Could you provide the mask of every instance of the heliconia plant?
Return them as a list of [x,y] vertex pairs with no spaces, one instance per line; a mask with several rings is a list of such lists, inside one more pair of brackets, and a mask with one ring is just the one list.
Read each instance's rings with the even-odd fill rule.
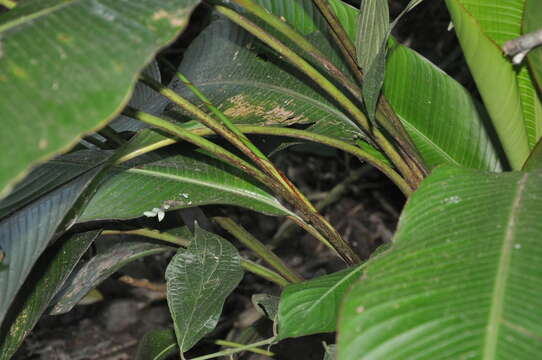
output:
[[[417,52],[400,43],[390,33],[399,20],[423,1],[411,0],[400,15],[391,22],[387,1],[363,0],[357,9],[340,0],[78,0],[0,1],[9,10],[0,15],[0,149],[0,359],[10,359],[44,313],[61,314],[70,311],[86,294],[127,263],[148,255],[174,252],[164,275],[173,327],[149,332],[139,343],[137,359],[165,359],[176,351],[182,357],[217,326],[226,297],[234,291],[246,270],[281,287],[280,299],[262,294],[254,301],[274,323],[274,336],[248,344],[223,343],[227,349],[192,359],[207,359],[252,350],[272,354],[264,348],[288,338],[336,332],[336,344],[323,346],[324,359],[433,359],[437,358],[536,359],[542,350],[542,221],[542,74],[542,52],[536,40],[542,25],[542,7],[538,0],[445,0],[455,32],[478,91],[479,98]],[[349,154],[383,172],[408,199],[392,241],[363,262],[355,250],[253,140],[255,136],[280,138],[278,150],[299,141],[321,144]],[[207,205],[231,205],[289,220],[331,249],[345,263],[342,271],[304,280],[267,246],[228,216],[211,217],[214,226],[227,232],[266,264],[257,263],[241,255],[234,245],[198,221],[178,222],[175,228],[160,232],[152,229],[104,230],[104,223],[125,224],[134,219],[148,219],[157,226],[178,211]],[[173,66],[156,54],[184,31],[198,5],[210,13],[209,22]],[[82,261],[90,245],[114,234],[123,234],[124,241],[113,241]],[[166,83],[160,74],[173,72],[173,79]]]

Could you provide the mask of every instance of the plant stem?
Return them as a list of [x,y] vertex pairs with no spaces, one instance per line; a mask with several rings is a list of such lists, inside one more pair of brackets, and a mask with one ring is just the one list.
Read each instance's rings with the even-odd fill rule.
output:
[[[254,161],[269,177],[257,178],[294,207],[301,212],[303,219],[314,225],[330,242],[332,247],[347,264],[351,265],[362,261],[334,228],[317,211],[314,207],[289,179],[281,173],[263,153],[255,146],[249,140],[233,123],[222,114],[222,118],[226,118],[225,122],[220,123],[172,90],[165,87],[148,77],[143,77],[143,81],[170,100],[195,116],[198,120],[218,134],[222,136]],[[202,94],[198,92],[207,105],[219,112]],[[204,138],[199,137],[200,141]]]
[[127,141],[121,137],[116,131],[109,126],[105,126],[100,130],[98,132],[100,135],[120,146],[124,145]]
[[125,231],[117,230],[104,230],[101,235],[135,235],[142,236],[159,240],[173,244],[183,247],[188,247],[190,241],[183,238],[166,233],[164,233],[154,230],[143,228],[144,229],[129,230]]
[[411,168],[404,160],[387,138],[382,134],[378,128],[371,126],[362,111],[332,83],[310,64],[300,56],[261,28],[236,12],[226,7],[218,5],[214,7],[221,13],[282,55],[286,59],[310,78],[314,80],[319,86],[345,109],[368,135],[372,137],[381,149],[399,170],[406,179],[411,188],[415,188],[419,182]]
[[18,4],[15,1],[11,0],[0,0],[0,5],[1,5],[9,9],[13,9]]
[[[303,139],[322,144],[338,149],[356,156],[361,162],[367,162],[377,168],[399,187],[399,188],[408,198],[412,191],[405,181],[396,171],[383,161],[370,154],[358,147],[339,140],[322,135],[303,130],[286,128],[246,125],[237,125],[240,130],[245,133],[250,134],[281,136]],[[176,139],[164,139],[141,149],[137,152],[131,153],[121,158],[118,162],[125,162],[143,154],[171,144],[176,143]],[[191,129],[190,132],[197,135],[206,136],[211,135],[213,132],[206,128]]]
[[[225,346],[235,348],[239,348],[244,346],[244,344],[241,344],[229,341],[222,340],[219,340],[215,341],[215,344],[221,346]],[[270,357],[274,356],[274,353],[264,350],[257,348],[251,348],[246,350],[254,353],[264,355]]]
[[210,152],[222,160],[235,166],[253,177],[264,184],[269,185],[269,178],[259,170],[244,160],[233,154],[222,147],[200,136],[194,134],[180,126],[174,124],[168,121],[144,112],[132,108],[128,106],[123,112],[126,115],[144,122],[161,129],[201,148]]
[[241,258],[241,266],[246,270],[269,281],[274,283],[281,287],[284,287],[290,284],[290,282],[277,273],[268,268],[263,266],[259,264],[244,258]]
[[298,283],[303,281],[305,279],[302,278],[291,269],[274,253],[245,229],[228,217],[214,217],[213,220],[237,239],[244,245],[255,253],[259,257],[271,266],[286,279],[293,283]]
[[[366,165],[356,170],[351,171],[347,178],[332,188],[324,199],[323,199],[316,204],[316,208],[320,211],[339,200],[354,182],[356,182],[371,168]],[[276,248],[284,240],[292,236],[297,228],[291,220],[286,220],[281,226],[271,241],[271,248]]]
[[[412,160],[407,162],[413,171],[413,174],[416,178],[415,187],[428,173],[426,168],[418,153],[416,148],[397,115],[392,109],[386,97],[381,95],[378,103],[377,111],[379,122],[396,140],[399,144],[402,155],[407,159]],[[363,74],[362,69],[358,66],[356,49],[345,30],[333,11],[327,0],[313,0],[313,2],[320,11],[330,27],[335,42],[359,84],[363,83]]]
[[350,91],[351,94],[360,101],[362,101],[361,90],[358,85],[353,82],[339,69],[316,47],[303,36],[296,31],[284,21],[283,21],[276,16],[269,12],[263,7],[257,4],[252,0],[232,0],[232,2],[236,3],[270,25],[276,30],[283,34],[301,49],[309,55],[325,68],[333,76]]
[[233,355],[234,354],[252,349],[258,347],[272,344],[275,340],[275,337],[273,337],[262,341],[247,345],[242,346],[234,349],[230,349],[221,351],[215,353],[197,357],[190,360],[205,360],[223,356]]

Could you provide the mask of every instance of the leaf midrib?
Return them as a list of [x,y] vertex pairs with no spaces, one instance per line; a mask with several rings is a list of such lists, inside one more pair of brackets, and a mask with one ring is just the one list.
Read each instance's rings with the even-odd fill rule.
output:
[[151,170],[134,168],[130,168],[125,171],[129,173],[136,173],[149,176],[172,180],[180,182],[184,182],[207,187],[239,195],[246,198],[253,198],[284,212],[285,214],[289,214],[289,211],[281,206],[279,202],[274,198],[270,199],[251,190],[237,190],[236,188],[230,187],[215,183],[203,181],[199,179],[184,177],[179,175],[167,174]]
[[503,314],[504,308],[504,299],[508,277],[510,270],[510,261],[513,241],[515,239],[518,215],[521,211],[521,201],[522,203],[525,187],[529,176],[526,172],[518,183],[517,190],[514,196],[509,217],[506,228],[507,229],[504,237],[500,252],[500,257],[496,272],[493,292],[490,307],[487,329],[484,342],[483,359],[490,360],[495,359],[498,342],[499,329]]
[[0,25],[0,33],[10,30],[15,27],[19,25],[24,24],[31,21],[50,14],[60,10],[65,7],[72,5],[77,1],[75,0],[70,1],[61,3],[56,5],[28,15],[17,18],[11,21],[4,24]]

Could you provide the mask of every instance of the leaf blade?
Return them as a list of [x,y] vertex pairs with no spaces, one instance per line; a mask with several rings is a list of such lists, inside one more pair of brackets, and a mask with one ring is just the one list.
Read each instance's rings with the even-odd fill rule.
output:
[[240,265],[240,257],[236,249],[229,243],[218,236],[196,227],[195,236],[186,250],[179,250],[166,269],[167,294],[168,304],[174,323],[175,331],[181,352],[187,351],[216,326],[226,297],[230,294],[242,279],[243,271]]
[[376,359],[392,357],[396,359],[470,356],[478,358],[504,357],[529,358],[541,350],[540,340],[542,331],[534,319],[540,316],[538,293],[542,287],[539,277],[542,272],[537,240],[542,232],[542,227],[536,219],[542,212],[540,205],[542,176],[541,172],[493,174],[470,170],[443,167],[435,170],[412,197],[400,220],[399,228],[392,247],[386,254],[369,262],[363,280],[354,285],[345,301],[341,317],[339,341],[339,359],[356,359],[362,354]]
[[0,31],[3,46],[1,68],[0,91],[7,96],[0,107],[10,130],[0,133],[0,143],[6,158],[0,165],[0,194],[5,195],[11,186],[26,173],[29,166],[71,147],[83,133],[99,128],[114,116],[128,99],[129,93],[135,82],[137,74],[156,51],[174,38],[186,25],[190,13],[200,0],[178,0],[166,3],[156,0],[145,0],[137,4],[129,1],[104,0],[100,2],[92,1],[49,1],[27,1],[2,16]]

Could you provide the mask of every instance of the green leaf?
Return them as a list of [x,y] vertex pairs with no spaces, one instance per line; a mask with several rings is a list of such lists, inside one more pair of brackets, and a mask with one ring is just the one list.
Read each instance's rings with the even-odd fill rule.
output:
[[[155,208],[162,208],[169,206],[170,210],[210,204],[225,204],[239,206],[273,215],[288,215],[292,213],[287,209],[262,185],[256,182],[237,169],[207,155],[201,151],[184,148],[181,153],[168,150],[150,153],[125,163],[115,165],[109,170],[110,176],[100,187],[79,219],[80,222],[104,219],[126,219],[140,217]],[[148,140],[140,138],[141,142]],[[150,132],[146,133],[151,137]]]
[[267,294],[254,294],[251,298],[252,303],[258,312],[267,317],[271,320],[275,321],[278,314],[278,310],[280,297]]
[[[236,25],[223,19],[212,22],[189,47],[178,70],[187,76],[210,100],[216,106],[235,123],[244,124],[259,124],[267,126],[287,126],[295,124],[311,125],[306,130],[351,142],[356,138],[364,136],[356,124],[331,101],[321,93],[317,85],[263,47],[256,39]],[[173,89],[195,103],[199,102],[182,83],[178,83]],[[325,42],[325,37],[315,32],[312,36]]]
[[466,90],[458,83],[416,52],[396,43],[392,48],[388,57],[384,92],[415,144],[426,163],[432,167],[443,164],[458,165],[492,171],[501,171],[501,166],[499,159],[485,128],[491,125],[481,108]]
[[359,65],[365,73],[363,85],[363,97],[370,120],[374,121],[376,107],[384,79],[384,75],[386,59],[386,44],[390,29],[388,1],[374,0],[362,0],[358,20],[358,27],[356,35],[356,43],[357,61]]
[[164,2],[159,0],[144,0],[136,2],[127,0],[76,1],[54,0],[34,0],[20,3],[17,7],[0,17],[0,35],[2,39],[0,91],[4,96],[0,108],[3,118],[4,131],[0,132],[0,143],[4,159],[0,165],[0,193],[5,194],[16,179],[20,179],[30,166],[74,145],[82,134],[99,128],[112,118],[127,101],[138,73],[157,51],[175,38],[186,25],[191,11],[201,1],[197,0],[180,0]]
[[181,352],[186,352],[198,342],[201,338],[214,329],[219,319],[225,299],[241,281],[243,274],[237,249],[225,240],[196,226],[194,238],[187,249],[180,249],[171,261],[166,270],[167,292],[167,299],[174,323],[175,331]]
[[519,27],[521,16],[521,3],[525,0],[515,0],[497,3],[493,1],[484,0],[480,1],[464,0],[446,0],[455,29],[468,64],[482,98],[495,127],[512,168],[517,169],[521,168],[529,153],[529,144],[524,122],[524,112],[522,106],[521,95],[514,69],[510,61],[503,56],[499,46],[507,36],[519,34]]
[[24,339],[28,335],[42,315],[52,298],[60,288],[79,260],[94,240],[100,231],[92,231],[84,233],[73,235],[66,239],[61,240],[61,244],[50,249],[43,254],[35,265],[21,292],[16,299],[14,307],[10,311],[0,333],[0,360],[8,360],[13,355]]
[[31,203],[0,220],[0,248],[6,254],[3,262],[8,268],[0,272],[0,324],[1,324],[17,292],[21,287],[32,267],[48,245],[53,237],[58,231],[62,231],[75,222],[77,214],[76,209],[72,210],[73,206],[79,206],[80,199],[96,175],[101,169],[97,166],[68,182],[63,186],[53,190],[35,200]]
[[6,217],[43,196],[58,188],[63,186],[92,168],[104,163],[111,152],[85,151],[80,151],[60,156],[51,161],[42,164],[32,170],[21,182],[17,184],[9,195],[0,201],[0,218]]
[[[505,42],[521,35],[521,28],[524,16],[524,10],[526,16],[531,9],[525,8],[526,0],[509,0],[501,2],[495,2],[491,0],[459,0],[466,12],[470,14],[477,22],[482,32],[493,42],[498,46],[499,52]],[[540,137],[542,128],[542,106],[539,101],[534,82],[525,64],[513,69],[517,84],[523,116],[524,123],[528,139],[529,146],[531,149]],[[540,19],[536,29],[540,28]]]
[[525,163],[522,170],[527,171],[531,171],[537,169],[542,169],[542,139],[540,139],[537,144],[534,148],[529,157]]
[[278,318],[279,328],[278,339],[284,339],[290,337],[297,337],[319,333],[330,332],[335,331],[338,318],[339,306],[346,291],[361,275],[364,265],[320,277],[300,283],[288,285],[284,290],[281,296]]
[[173,250],[175,249],[166,245],[153,243],[132,237],[123,240],[115,241],[111,239],[104,239],[98,243],[104,245],[95,256],[80,266],[72,273],[70,277],[51,303],[53,304],[50,315],[58,315],[68,312],[84,298],[86,294],[125,265],[142,257]]
[[338,347],[339,359],[424,359],[445,358],[508,359],[536,359],[542,350],[542,328],[539,320],[542,315],[542,253],[539,248],[542,235],[542,172],[496,174],[464,169],[442,167],[435,170],[411,197],[401,217],[392,248],[367,263],[363,279],[353,286],[344,301],[339,328]]
[[160,330],[154,330],[146,333],[140,342],[137,349],[136,360],[164,360],[174,353],[178,350],[174,329],[162,329]]
[[[479,112],[476,102],[462,86],[419,54],[401,45],[394,45],[390,50],[385,73],[384,93],[399,116],[428,165],[433,166],[444,164],[460,164],[464,166],[497,171],[501,170],[501,165],[486,130],[487,123],[483,112]],[[303,0],[303,11],[298,10],[293,17],[294,10],[289,8],[298,2],[283,0],[265,1],[257,1],[277,16],[283,16],[290,25],[302,33],[307,34],[325,27],[325,20],[315,12],[311,1]],[[346,31],[353,41],[357,28],[358,10],[340,1],[329,1]],[[333,48],[323,52],[331,56],[339,56]],[[412,2],[406,9],[413,9]],[[397,76],[397,74],[409,74],[409,76]]]
[[[526,34],[533,31],[539,30],[542,26],[542,8],[537,0],[525,0],[525,4],[523,14],[522,34]],[[532,76],[533,83],[536,85],[539,95],[542,90],[542,47],[537,47],[530,52],[527,57]],[[538,140],[542,132],[542,122],[540,112],[540,100],[534,103],[539,105],[535,106],[537,122],[534,125],[534,129],[527,130],[531,140],[533,134],[535,134],[535,139]],[[526,73],[526,66],[522,66],[522,71]]]

